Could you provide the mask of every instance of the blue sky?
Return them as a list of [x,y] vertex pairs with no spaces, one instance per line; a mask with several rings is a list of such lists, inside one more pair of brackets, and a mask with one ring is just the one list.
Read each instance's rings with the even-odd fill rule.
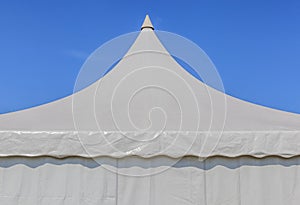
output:
[[287,1],[269,0],[264,1],[212,0],[208,1],[196,0],[187,1],[163,0],[116,1],[112,0],[100,1],[91,0],[85,1],[66,0],[36,1],[1,1],[0,8],[0,113],[14,111],[45,103],[72,94],[74,83],[81,66],[90,53],[107,41],[122,34],[138,30],[146,14],[148,13],[156,29],[177,33],[195,42],[207,53],[217,67],[223,81],[226,93],[245,100],[273,108],[300,113],[300,1],[294,0]]

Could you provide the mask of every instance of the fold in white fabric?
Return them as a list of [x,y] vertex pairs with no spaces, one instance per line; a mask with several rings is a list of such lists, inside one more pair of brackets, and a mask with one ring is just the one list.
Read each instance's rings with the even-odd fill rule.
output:
[[300,131],[240,131],[208,132],[166,132],[158,133],[154,132],[144,133],[99,132],[85,132],[63,131],[0,131],[0,156],[49,156],[59,158],[70,156],[87,157],[87,158],[105,156],[120,158],[128,156],[137,156],[145,158],[160,156],[166,156],[176,158],[185,156],[208,157],[216,156],[235,157],[247,155],[259,158],[272,155],[289,158],[300,154]]

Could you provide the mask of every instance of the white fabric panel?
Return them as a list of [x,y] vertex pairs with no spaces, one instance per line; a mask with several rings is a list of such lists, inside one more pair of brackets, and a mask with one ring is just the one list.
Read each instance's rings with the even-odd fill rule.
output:
[[[15,157],[0,158],[0,204],[11,205],[44,205],[48,204],[81,205],[115,204],[122,205],[154,205],[176,204],[193,205],[203,204],[208,205],[280,205],[285,204],[298,205],[300,200],[300,187],[298,182],[300,178],[300,157],[285,159],[274,157],[269,157],[261,159],[246,157],[233,158],[215,157],[202,161],[195,157],[185,157],[180,160],[161,157],[146,159],[132,157],[115,160],[111,158],[97,158],[96,160],[80,158],[57,159],[45,157],[31,158]],[[113,171],[112,167],[119,167]]]
[[[135,205],[142,204],[148,205],[157,204],[187,205],[196,204],[204,204],[205,200],[205,170],[203,170],[203,164],[195,158],[185,158],[184,160],[163,158],[163,156],[146,160],[140,159],[131,164],[130,168],[125,168],[119,167],[119,171],[122,170],[123,174],[118,177],[119,181],[119,187],[123,188],[121,193],[119,193],[119,201],[123,204],[131,204]],[[132,165],[138,166],[141,164],[145,164],[141,161],[148,163],[148,170],[138,170]],[[120,161],[124,160],[123,164],[129,160],[127,159],[120,159]],[[170,163],[173,163],[172,167],[169,167]],[[141,177],[134,177],[139,176]]]
[[115,204],[115,195],[116,175],[107,171],[93,162],[93,160],[81,158],[71,158],[62,160],[58,160],[53,158],[1,158],[0,161],[0,189],[0,204],[10,205],[14,205],[18,204],[23,205],[45,205],[51,204],[82,205],[99,204],[110,205]]
[[[262,132],[246,131],[203,132],[185,132],[139,133],[127,133],[109,132],[59,132],[7,131],[0,131],[0,156],[50,156],[60,158],[69,156],[92,157],[107,156],[119,158],[129,156],[138,156],[146,158],[162,155],[174,158],[189,156],[205,157],[218,156],[234,157],[247,155],[259,158],[267,156],[279,156],[287,158],[299,155],[300,151],[300,131],[270,131]],[[155,139],[147,141],[139,141],[140,138],[155,138]]]

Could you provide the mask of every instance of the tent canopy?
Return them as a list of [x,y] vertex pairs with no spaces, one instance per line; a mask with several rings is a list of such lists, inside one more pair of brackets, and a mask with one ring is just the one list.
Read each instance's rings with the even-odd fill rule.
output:
[[272,109],[247,102],[225,94],[208,86],[194,77],[178,64],[168,52],[158,38],[148,16],[142,26],[141,31],[134,43],[119,63],[105,76],[83,90],[61,99],[28,109],[0,115],[0,155],[40,156],[45,155],[58,157],[69,156],[107,156],[120,157],[132,155],[147,157],[162,155],[177,157],[188,155],[203,157],[219,155],[231,157],[235,156],[248,155],[258,157],[273,155],[288,157],[300,154],[300,115]]

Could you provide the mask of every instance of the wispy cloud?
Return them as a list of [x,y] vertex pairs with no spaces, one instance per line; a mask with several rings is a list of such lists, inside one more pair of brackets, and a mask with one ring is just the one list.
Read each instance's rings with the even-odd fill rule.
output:
[[74,58],[83,60],[87,59],[87,57],[91,54],[89,53],[88,52],[74,49],[68,49],[70,50],[65,50],[64,53],[66,55]]

